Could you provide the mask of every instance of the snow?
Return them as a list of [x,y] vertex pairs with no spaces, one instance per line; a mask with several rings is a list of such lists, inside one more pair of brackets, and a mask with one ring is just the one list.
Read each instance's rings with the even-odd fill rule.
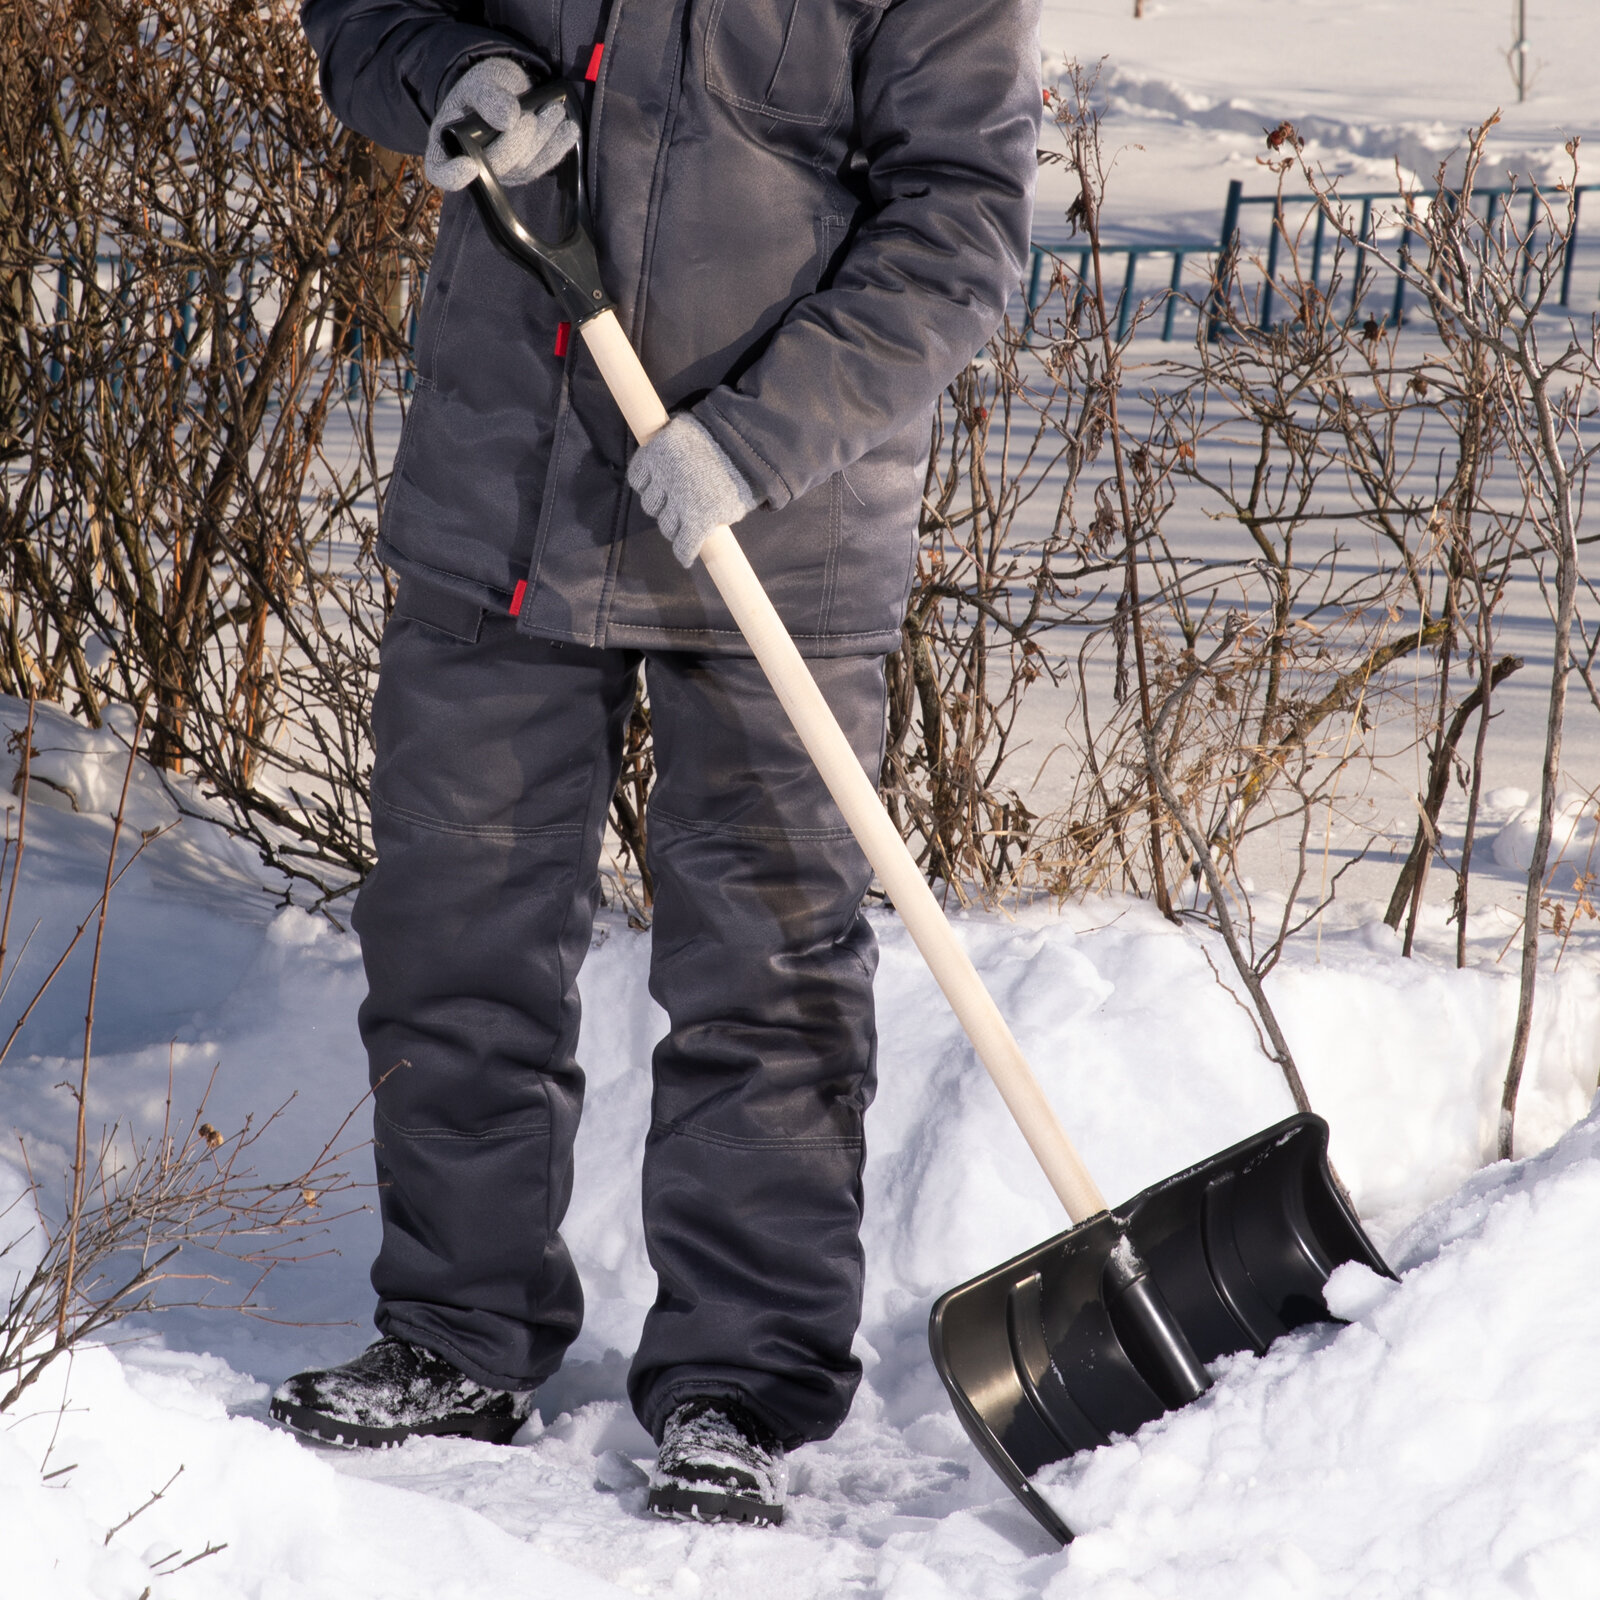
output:
[[1308,142],[1307,155],[1331,172],[1348,175],[1347,188],[1393,187],[1397,155],[1406,174],[1425,179],[1463,142],[1463,130],[1501,111],[1495,138],[1503,169],[1541,178],[1561,172],[1567,137],[1594,134],[1593,67],[1600,44],[1600,17],[1590,0],[1541,0],[1527,8],[1530,51],[1529,96],[1520,106],[1506,54],[1513,37],[1514,7],[1499,0],[1343,0],[1145,0],[1144,17],[1134,20],[1132,0],[1045,0],[1043,39],[1047,72],[1071,57],[1089,66],[1103,61],[1102,82],[1112,100],[1107,142],[1119,155],[1105,220],[1112,237],[1192,237],[1216,241],[1228,181],[1242,178],[1249,192],[1271,192],[1272,178],[1258,164],[1264,130],[1291,119]]
[[[1561,857],[1581,863],[1581,871],[1587,874],[1593,870],[1593,857],[1600,819],[1593,796],[1568,792],[1558,795],[1553,819],[1551,846],[1552,858]],[[1525,798],[1514,815],[1496,834],[1493,845],[1494,859],[1499,866],[1525,873],[1532,860],[1539,815],[1537,800]]]
[[[1059,1210],[895,919],[878,914],[881,1095],[869,1121],[865,1383],[842,1431],[793,1455],[790,1520],[775,1530],[690,1528],[645,1517],[643,1483],[652,1448],[622,1398],[627,1355],[654,1289],[638,1224],[637,1158],[648,1116],[648,1056],[661,1021],[645,990],[648,938],[603,915],[583,978],[589,1093],[567,1235],[586,1277],[586,1331],[512,1448],[433,1439],[374,1454],[307,1448],[265,1421],[268,1387],[299,1366],[347,1357],[368,1340],[371,1211],[332,1223],[311,1260],[279,1269],[259,1295],[263,1315],[174,1310],[52,1369],[0,1435],[0,1531],[16,1593],[49,1597],[370,1597],[486,1595],[896,1596],[1574,1594],[1563,1575],[1598,1558],[1592,1408],[1580,1375],[1600,1356],[1600,1275],[1592,1270],[1600,1203],[1600,1124],[1580,1123],[1600,1074],[1600,937],[1581,929],[1544,983],[1519,1121],[1520,1164],[1487,1167],[1515,990],[1496,916],[1483,912],[1464,972],[1444,961],[1454,930],[1424,926],[1416,960],[1369,914],[1291,947],[1270,985],[1312,1095],[1333,1126],[1333,1156],[1376,1240],[1406,1273],[1398,1289],[1347,1271],[1329,1287],[1349,1329],[1317,1328],[1223,1365],[1206,1400],[1043,1480],[1081,1538],[1059,1553],[979,1461],[954,1419],[926,1355],[926,1313],[936,1294],[1061,1229]],[[113,897],[105,958],[124,1009],[100,1017],[90,1108],[96,1121],[159,1116],[171,1065],[176,1105],[186,1114],[218,1067],[207,1115],[221,1128],[294,1097],[260,1153],[265,1173],[298,1171],[360,1096],[363,1070],[353,1016],[363,988],[355,940],[324,918],[273,902],[257,872],[217,830],[192,818],[152,841]],[[1133,901],[957,917],[959,929],[1101,1185],[1121,1198],[1289,1113],[1290,1098],[1237,1001],[1219,982],[1223,951]],[[86,968],[72,967],[29,1022],[6,1065],[8,1116],[41,1176],[62,1170],[72,1123],[60,1084],[81,1018]],[[103,812],[34,807],[17,917],[41,920],[27,960],[42,963],[93,900],[110,831]],[[80,796],[120,761],[118,740],[42,710],[39,734]],[[155,777],[135,777],[145,828],[173,817]],[[184,1015],[158,1001],[181,968]],[[17,1191],[16,1169],[0,1161],[0,1204]],[[27,1213],[14,1207],[0,1231],[25,1232]],[[105,1537],[171,1479],[163,1497]]]
[[1495,1600],[1526,1596],[1573,1597],[1593,1592],[1600,1502],[1600,1393],[1581,1377],[1594,1357],[1595,1224],[1600,1215],[1600,1117],[1587,1119],[1542,1157],[1485,1172],[1390,1247],[1404,1278],[1394,1285],[1352,1262],[1328,1283],[1329,1305],[1351,1325],[1301,1330],[1261,1358],[1236,1356],[1205,1401],[1075,1463],[1045,1470],[1052,1501],[1083,1534],[1044,1591],[1047,1600],[1349,1596],[1372,1600]]
[[[513,1447],[428,1439],[380,1454],[309,1449],[265,1420],[269,1387],[296,1368],[346,1358],[370,1338],[371,1191],[261,1287],[257,1315],[186,1309],[137,1323],[55,1367],[0,1426],[0,1591],[39,1600],[331,1599],[642,1595],[777,1600],[855,1594],[901,1599],[1150,1596],[1573,1597],[1592,1591],[1599,1558],[1600,1120],[1600,929],[1588,919],[1548,946],[1518,1119],[1518,1162],[1490,1164],[1515,1001],[1515,884],[1536,824],[1539,664],[1502,697],[1478,869],[1501,885],[1471,915],[1464,971],[1441,903],[1425,902],[1413,961],[1369,901],[1350,899],[1292,943],[1267,985],[1363,1219],[1402,1281],[1342,1268],[1327,1293],[1348,1327],[1322,1326],[1220,1364],[1203,1401],[1040,1479],[1080,1538],[1058,1552],[968,1446],[926,1357],[926,1313],[935,1294],[1060,1230],[1061,1213],[895,919],[879,914],[880,1096],[869,1120],[863,1387],[840,1434],[793,1455],[791,1517],[780,1530],[697,1528],[647,1519],[642,1489],[652,1447],[622,1398],[627,1358],[654,1287],[639,1229],[637,1162],[648,1115],[648,1060],[662,1021],[645,990],[648,938],[603,915],[582,979],[588,1098],[567,1232],[589,1296],[585,1331]],[[1128,0],[1046,0],[1046,55],[1106,60],[1118,163],[1107,224],[1114,237],[1213,236],[1229,178],[1257,185],[1260,129],[1292,116],[1329,166],[1376,183],[1436,160],[1509,92],[1507,6],[1486,1],[1150,0],[1137,23]],[[288,905],[245,848],[176,808],[155,774],[137,769],[127,838],[160,827],[113,895],[100,978],[90,1125],[157,1126],[169,1090],[186,1118],[216,1073],[205,1115],[225,1131],[284,1105],[255,1162],[268,1176],[297,1172],[362,1098],[365,1073],[354,1018],[364,988],[356,942],[337,922]],[[1290,1097],[1237,998],[1221,945],[1132,901],[958,916],[959,930],[1101,1186],[1119,1199],[1285,1116]],[[125,753],[116,727],[96,734],[42,709],[24,868],[0,1013],[1,1039],[99,894]],[[72,1141],[72,1104],[60,1086],[80,1047],[89,952],[85,938],[2,1062],[6,1117],[53,1202]],[[1600,12],[1589,0],[1550,0],[1533,9],[1534,90],[1498,130],[1511,167],[1540,173],[1569,133],[1591,130]],[[1586,871],[1595,840],[1593,711],[1575,706],[1555,847]],[[38,1247],[14,1148],[0,1165],[0,1289]],[[365,1185],[369,1156],[358,1147],[344,1164]],[[20,727],[23,708],[0,700],[0,726]],[[1453,849],[1462,817],[1447,809],[1442,832]],[[1270,873],[1256,912],[1273,920]]]
[[[148,1588],[174,1600],[245,1594],[280,1600],[346,1600],[350,1596],[505,1596],[509,1600],[607,1600],[621,1590],[548,1554],[531,1561],[526,1546],[487,1519],[449,1503],[338,1472],[331,1463],[302,1450],[289,1435],[228,1414],[228,1405],[266,1392],[217,1361],[191,1356],[168,1361],[91,1346],[41,1380],[15,1423],[0,1436],[0,1540],[4,1544],[7,1593],[37,1597],[135,1597]],[[121,1528],[123,1520],[162,1490],[162,1497]]]

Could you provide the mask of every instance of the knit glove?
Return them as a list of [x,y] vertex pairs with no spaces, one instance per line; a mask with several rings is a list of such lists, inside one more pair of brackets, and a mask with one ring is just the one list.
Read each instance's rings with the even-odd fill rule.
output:
[[688,413],[679,414],[637,451],[628,468],[628,481],[671,545],[678,562],[687,569],[693,564],[707,535],[716,527],[736,523],[761,502],[755,492],[708,431]]
[[441,129],[473,112],[501,132],[486,153],[489,168],[504,186],[528,184],[554,168],[576,144],[578,129],[568,117],[566,101],[555,101],[535,115],[524,114],[517,98],[532,86],[522,66],[510,58],[494,57],[475,62],[452,86],[439,108],[431,127],[425,158],[425,177],[442,190],[453,191],[467,187],[477,175],[478,167],[470,155],[448,156],[441,141]]

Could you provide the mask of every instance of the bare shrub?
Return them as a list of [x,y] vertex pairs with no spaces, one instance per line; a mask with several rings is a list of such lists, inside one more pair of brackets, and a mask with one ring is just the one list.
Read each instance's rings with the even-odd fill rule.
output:
[[[1374,341],[1333,310],[1331,293],[1299,270],[1298,241],[1288,240],[1284,322],[1264,329],[1234,264],[1223,264],[1193,356],[1146,369],[1133,390],[1110,328],[1096,232],[1106,179],[1092,79],[1074,70],[1055,116],[1081,191],[1070,216],[1083,230],[1094,275],[1067,291],[1069,304],[1089,306],[1111,471],[1084,491],[1105,549],[1122,553],[1121,584],[1076,594],[1078,632],[1074,713],[1063,719],[1061,752],[1078,775],[1060,812],[1033,829],[1033,878],[1061,892],[1118,887],[1166,903],[1166,882],[1205,876],[1191,837],[1192,822],[1238,895],[1250,960],[1268,971],[1291,930],[1315,840],[1326,836],[1351,766],[1374,755],[1368,734],[1396,663],[1442,636],[1426,602],[1413,621],[1419,548],[1427,543],[1432,488],[1406,482],[1421,470],[1425,398],[1409,388],[1392,342]],[[1254,834],[1298,839],[1284,910],[1258,948],[1253,914],[1241,888],[1240,851]],[[1217,529],[1203,550],[1192,537],[1195,525]],[[1350,560],[1356,537],[1377,559]],[[1153,764],[1146,740],[1161,722]],[[1191,669],[1201,653],[1212,659],[1203,675]]]
[[[1474,194],[1496,116],[1472,132],[1460,180],[1451,183],[1442,167],[1430,191],[1406,190],[1394,211],[1403,238],[1399,250],[1373,252],[1423,298],[1444,353],[1425,363],[1420,376],[1479,393],[1477,436],[1498,438],[1516,493],[1494,523],[1515,536],[1497,541],[1486,560],[1461,563],[1474,577],[1480,608],[1492,614],[1492,583],[1485,585],[1480,570],[1511,559],[1532,561],[1550,608],[1552,667],[1546,710],[1538,824],[1525,887],[1518,1010],[1503,1090],[1496,1151],[1503,1160],[1512,1155],[1516,1105],[1529,1040],[1537,981],[1541,921],[1561,767],[1568,679],[1592,655],[1577,614],[1580,568],[1579,528],[1590,473],[1600,447],[1594,427],[1600,412],[1600,329],[1541,314],[1555,306],[1577,223],[1578,140],[1567,143],[1568,171],[1550,191],[1531,191],[1528,221],[1519,224],[1517,204],[1475,209]],[[1302,170],[1324,216],[1344,237],[1351,237],[1351,218],[1336,189],[1301,161]],[[1480,729],[1498,668],[1476,638]],[[1585,646],[1582,659],[1574,653],[1574,631]]]
[[[291,1178],[264,1180],[252,1167],[255,1149],[283,1114],[283,1106],[260,1122],[251,1117],[226,1134],[206,1119],[210,1083],[187,1122],[174,1112],[170,1067],[163,1125],[153,1134],[111,1125],[90,1141],[88,1119],[97,990],[104,930],[113,887],[149,841],[142,838],[126,860],[118,861],[129,787],[136,761],[137,734],[131,747],[113,828],[103,890],[88,920],[96,922],[80,1072],[67,1088],[73,1100],[75,1135],[59,1203],[28,1160],[27,1190],[0,1214],[0,1280],[9,1286],[0,1303],[0,1415],[10,1409],[57,1359],[133,1314],[197,1304],[247,1312],[258,1309],[257,1292],[274,1266],[306,1258],[311,1237],[344,1214],[336,1205],[354,1186],[340,1164],[352,1151],[337,1148],[351,1120],[348,1116],[312,1161]],[[4,892],[0,929],[9,929],[26,842],[26,811],[31,745],[25,738],[20,765],[21,789],[17,836],[5,838],[11,873]],[[240,1292],[227,1291],[211,1265],[217,1257],[254,1268],[254,1279]],[[42,994],[62,968],[58,960],[39,989]],[[0,1058],[17,1036],[14,1027]]]
[[[1160,815],[1147,776],[1107,770],[1087,729],[1083,753],[1101,805],[1097,816],[1067,822],[1036,814],[1021,791],[1015,734],[1024,695],[1039,681],[1069,689],[1073,669],[1061,646],[1069,630],[1112,634],[1118,661],[1115,700],[1123,701],[1130,651],[1142,717],[1150,713],[1145,626],[1139,594],[1139,559],[1163,500],[1162,487],[1138,476],[1149,455],[1126,442],[1118,408],[1124,351],[1142,318],[1113,333],[1100,254],[1099,214],[1105,185],[1093,77],[1072,68],[1066,92],[1047,95],[1059,148],[1039,152],[1041,162],[1065,162],[1080,179],[1070,219],[1083,236],[1090,267],[1080,272],[1058,259],[1025,321],[1006,321],[982,354],[950,385],[935,414],[923,499],[918,567],[898,653],[889,659],[890,725],[882,782],[886,802],[932,879],[985,898],[1033,887],[1058,895],[1117,885],[1150,887],[1164,910],[1167,904]],[[1147,811],[1142,833],[1127,824],[1141,805]],[[1077,664],[1082,708],[1088,710],[1080,653]],[[1108,464],[1111,473],[1095,482],[1084,475]]]
[[[1007,772],[1016,718],[1026,689],[1049,669],[1043,641],[1078,605],[1078,589],[1117,568],[1098,530],[1080,530],[1072,514],[1078,475],[1097,455],[1107,427],[1095,374],[1084,366],[1081,335],[1051,313],[1069,291],[1059,277],[1030,326],[1008,323],[940,398],[923,495],[917,572],[898,651],[888,659],[889,731],[881,782],[886,803],[931,878],[951,886],[957,894],[993,895],[1012,886],[1033,855],[1036,821]],[[1053,338],[1042,359],[1029,343],[1035,329],[1050,326]],[[1033,533],[1018,518],[1044,503],[1043,530]]]
[[191,772],[273,864],[326,897],[344,890],[371,862],[364,798],[373,656],[389,597],[371,553],[386,464],[373,428],[376,399],[404,399],[410,308],[431,241],[437,200],[412,170],[337,125],[320,100],[312,58],[289,0],[220,7],[202,0],[41,0],[0,18],[0,554],[8,603],[0,627],[0,691],[59,701],[97,725],[106,703],[150,704],[150,757],[162,770]]
[[[353,1187],[340,1164],[351,1152],[335,1148],[343,1127],[305,1170],[288,1179],[266,1180],[253,1167],[254,1149],[283,1113],[245,1122],[225,1133],[206,1120],[205,1099],[186,1120],[174,1116],[169,1089],[166,1120],[158,1132],[141,1135],[116,1125],[103,1130],[97,1142],[81,1152],[66,1180],[74,1202],[64,1214],[52,1209],[41,1182],[31,1175],[27,1198],[36,1232],[25,1230],[20,1206],[0,1214],[0,1236],[11,1235],[0,1253],[0,1264],[17,1270],[11,1293],[0,1307],[0,1414],[11,1408],[55,1360],[134,1314],[195,1305],[246,1313],[262,1309],[258,1291],[270,1270],[313,1254],[312,1236],[341,1215],[335,1203]],[[253,1268],[256,1275],[242,1291],[229,1290],[206,1260],[218,1257]],[[24,1268],[19,1259],[37,1238],[36,1259]]]

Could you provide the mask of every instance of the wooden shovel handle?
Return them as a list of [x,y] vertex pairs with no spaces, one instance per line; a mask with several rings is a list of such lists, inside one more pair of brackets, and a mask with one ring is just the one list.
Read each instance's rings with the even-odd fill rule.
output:
[[[1075,1223],[1107,1208],[1104,1199],[1061,1126],[1011,1032],[952,929],[731,530],[724,526],[714,529],[701,548],[701,558],[849,826],[918,947],[1064,1207]],[[666,425],[668,415],[613,313],[607,311],[583,323],[580,330],[633,434],[642,443]]]

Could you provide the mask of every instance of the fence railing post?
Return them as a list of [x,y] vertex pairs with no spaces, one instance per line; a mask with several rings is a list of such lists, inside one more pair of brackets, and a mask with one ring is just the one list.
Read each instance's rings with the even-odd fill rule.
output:
[[1116,338],[1119,342],[1126,336],[1133,311],[1133,297],[1136,268],[1139,252],[1136,248],[1130,248],[1127,253],[1127,265],[1121,295],[1119,300]]
[[192,269],[186,273],[184,294],[179,303],[172,342],[173,353],[180,359],[186,358],[194,328],[193,296],[198,284],[198,271]]
[[1282,234],[1282,206],[1280,197],[1274,204],[1265,273],[1266,278],[1261,306],[1259,327],[1264,331],[1271,331],[1275,297],[1275,282],[1278,263],[1280,239]]
[[1391,315],[1392,325],[1397,328],[1402,325],[1404,313],[1404,301],[1406,286],[1405,270],[1410,260],[1411,229],[1407,223],[1403,228],[1397,259],[1398,266]]
[[1572,195],[1571,227],[1563,249],[1563,264],[1559,305],[1564,309],[1569,308],[1571,282],[1575,261],[1582,193],[1583,189],[1575,189]]
[[1214,340],[1219,336],[1225,287],[1237,249],[1240,207],[1243,191],[1243,180],[1233,179],[1229,183],[1219,244],[1219,251],[1207,313],[1207,340]]
[[363,322],[358,314],[352,314],[345,340],[345,353],[349,359],[346,388],[347,398],[357,395],[361,390],[362,368],[364,353]]
[[1186,257],[1186,251],[1175,248],[1173,252],[1174,259],[1163,323],[1162,342],[1171,342],[1182,272]]
[[[116,286],[116,299],[119,310],[117,322],[117,335],[120,348],[128,336],[131,323],[129,312],[132,298],[130,285],[123,257],[119,254],[102,257],[103,261],[112,267]],[[120,357],[112,369],[111,390],[114,401],[120,405],[123,393],[123,370]]]
[[66,329],[70,311],[70,283],[67,266],[65,262],[59,264],[57,276],[56,299],[53,314],[55,330],[51,343],[52,354],[49,366],[49,378],[52,386],[60,382],[65,370]]
[[1528,281],[1533,265],[1533,241],[1539,220],[1541,196],[1536,188],[1530,192],[1528,222],[1521,253],[1522,263],[1519,286],[1519,292],[1525,295]]
[[235,374],[242,383],[248,369],[247,348],[250,326],[252,319],[252,298],[254,271],[256,260],[254,253],[244,257],[240,270],[240,302],[238,314],[235,320]]
[[1370,234],[1373,205],[1372,196],[1363,199],[1357,235],[1357,249],[1352,286],[1351,312],[1353,316],[1359,306],[1364,287],[1366,268],[1367,246]]

